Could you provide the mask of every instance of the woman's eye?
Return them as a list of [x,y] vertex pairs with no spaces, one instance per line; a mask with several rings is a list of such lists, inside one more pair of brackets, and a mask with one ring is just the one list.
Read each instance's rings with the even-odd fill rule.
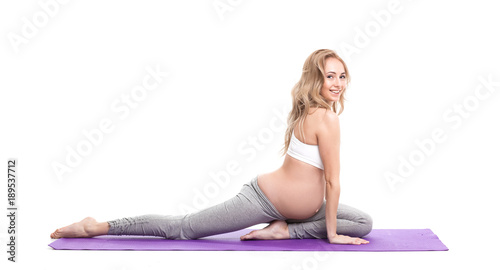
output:
[[329,79],[333,77],[334,76],[328,75],[327,78],[329,78]]
[[339,78],[344,79],[345,79],[345,76],[343,75]]

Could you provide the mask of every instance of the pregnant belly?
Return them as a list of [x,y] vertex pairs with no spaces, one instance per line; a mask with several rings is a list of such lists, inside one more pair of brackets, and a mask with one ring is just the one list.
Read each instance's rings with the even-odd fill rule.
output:
[[307,219],[316,213],[321,206],[324,200],[324,184],[321,179],[296,179],[288,177],[279,177],[275,175],[268,174],[266,175],[260,175],[258,181],[259,186],[266,196],[281,214],[289,219]]

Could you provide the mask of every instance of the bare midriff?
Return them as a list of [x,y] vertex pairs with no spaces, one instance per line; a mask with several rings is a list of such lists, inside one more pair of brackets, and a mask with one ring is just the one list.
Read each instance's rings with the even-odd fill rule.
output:
[[324,201],[325,189],[325,183],[323,170],[289,156],[285,154],[285,159],[283,165],[278,169],[272,172],[258,175],[258,185],[263,192],[279,212],[288,219],[305,219],[310,217],[318,211]]

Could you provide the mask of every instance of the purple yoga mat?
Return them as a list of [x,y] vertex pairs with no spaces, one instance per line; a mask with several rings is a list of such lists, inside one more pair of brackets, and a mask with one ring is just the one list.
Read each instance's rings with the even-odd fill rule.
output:
[[57,250],[173,250],[196,251],[360,251],[371,252],[394,251],[447,251],[448,249],[430,229],[375,229],[365,237],[371,243],[364,245],[343,245],[329,244],[326,239],[298,239],[276,240],[262,240],[240,241],[239,237],[252,230],[244,229],[239,231],[202,238],[195,240],[168,240],[158,237],[136,236],[101,236],[90,238],[64,238],[56,240],[48,245]]

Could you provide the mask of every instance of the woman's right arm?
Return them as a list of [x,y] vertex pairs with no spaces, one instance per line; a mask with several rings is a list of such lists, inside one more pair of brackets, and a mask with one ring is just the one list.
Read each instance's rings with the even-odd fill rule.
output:
[[337,211],[339,202],[340,190],[340,183],[339,179],[340,169],[340,162],[339,158],[340,146],[340,129],[338,115],[331,111],[326,111],[326,112],[318,128],[317,138],[320,155],[324,165],[324,170],[326,190],[326,204],[325,215],[328,239],[330,243],[337,244],[365,244],[369,242],[360,238],[354,238],[347,236],[336,234],[337,222]]

